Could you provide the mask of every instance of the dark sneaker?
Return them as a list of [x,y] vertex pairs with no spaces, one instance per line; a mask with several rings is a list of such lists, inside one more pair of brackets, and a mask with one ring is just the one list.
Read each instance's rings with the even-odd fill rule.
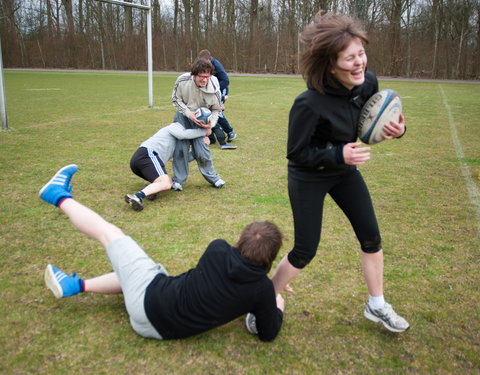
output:
[[220,189],[218,188],[222,188],[225,184],[226,182],[224,180],[220,179],[218,180],[214,183],[214,187]]
[[250,313],[249,312],[246,316],[245,321],[245,325],[248,332],[252,334],[258,334],[258,331],[256,325],[256,318],[254,314]]
[[400,316],[395,312],[390,304],[386,303],[383,308],[375,310],[370,307],[367,302],[366,307],[364,312],[364,316],[368,319],[374,322],[381,322],[386,328],[392,332],[403,332],[409,329],[409,324],[404,318]]
[[81,288],[82,280],[77,277],[75,273],[71,276],[66,274],[54,266],[49,264],[45,270],[44,279],[47,287],[52,291],[56,298],[64,298],[75,295],[81,293]]
[[222,150],[230,150],[237,149],[237,146],[230,145],[228,144],[224,144],[226,145],[222,145],[220,146]]
[[70,184],[71,179],[78,169],[78,165],[72,164],[66,166],[62,168],[52,177],[48,183],[43,186],[39,192],[39,197],[44,201],[53,205],[58,206],[64,199],[69,198],[73,198],[71,193],[72,187]]
[[143,204],[142,200],[135,195],[133,194],[128,194],[123,198],[125,198],[125,202],[129,204],[135,211],[139,211],[143,210]]
[[230,142],[237,138],[237,133],[236,135],[235,131],[232,130],[229,134],[228,132],[228,135],[227,142]]

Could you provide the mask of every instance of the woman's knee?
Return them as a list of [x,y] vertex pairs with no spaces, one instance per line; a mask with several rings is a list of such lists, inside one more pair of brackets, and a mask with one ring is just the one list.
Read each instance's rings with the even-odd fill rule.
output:
[[379,252],[382,248],[381,238],[380,236],[376,236],[369,239],[368,239],[360,241],[361,248],[363,252],[371,254]]
[[300,251],[294,248],[288,255],[288,260],[292,266],[296,268],[301,269],[305,268],[312,260],[315,256],[316,252],[316,250],[308,252]]

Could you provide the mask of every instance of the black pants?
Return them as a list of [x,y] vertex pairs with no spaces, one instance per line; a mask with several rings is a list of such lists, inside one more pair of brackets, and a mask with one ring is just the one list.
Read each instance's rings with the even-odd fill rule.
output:
[[315,256],[320,241],[323,213],[323,207],[326,194],[328,193],[345,214],[350,222],[360,243],[362,251],[369,253],[375,253],[381,249],[381,239],[375,214],[368,189],[359,171],[355,169],[338,176],[330,177],[322,177],[318,171],[312,171],[312,179],[305,179],[305,172],[300,176],[289,169],[288,182],[288,188],[294,223],[294,247],[288,255],[289,262],[296,268],[304,268]]
[[215,144],[215,136],[221,146],[226,144],[226,137],[223,130],[221,126],[217,123],[212,129],[212,134],[209,136],[211,145],[212,144]]

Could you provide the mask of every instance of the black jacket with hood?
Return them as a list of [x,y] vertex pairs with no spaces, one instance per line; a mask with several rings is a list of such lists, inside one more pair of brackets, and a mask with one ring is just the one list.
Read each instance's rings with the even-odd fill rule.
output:
[[268,270],[263,267],[253,264],[248,260],[240,255],[239,251],[223,240],[218,239],[211,242],[200,259],[196,267],[176,277],[162,275],[158,275],[147,288],[145,299],[145,309],[148,319],[164,339],[171,339],[187,337],[203,332],[224,324],[240,316],[250,312],[255,314],[259,338],[263,341],[271,341],[278,335],[283,319],[283,315],[276,305],[276,299],[272,281],[267,276]]
[[313,173],[329,176],[337,175],[356,167],[346,165],[343,158],[343,148],[346,143],[355,142],[357,138],[357,130],[360,111],[369,98],[378,91],[378,82],[374,72],[366,71],[364,84],[349,90],[337,82],[336,87],[325,83],[324,94],[310,88],[297,97],[290,111],[288,135],[287,156],[289,163],[289,172],[299,177]]

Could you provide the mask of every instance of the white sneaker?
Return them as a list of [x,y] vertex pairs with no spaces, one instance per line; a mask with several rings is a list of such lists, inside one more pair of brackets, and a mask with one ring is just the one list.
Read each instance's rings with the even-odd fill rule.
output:
[[173,182],[172,185],[171,189],[177,191],[183,191],[183,188],[181,184],[177,182]]
[[246,316],[245,321],[246,328],[249,333],[254,334],[258,334],[258,331],[256,325],[256,318],[254,314],[250,313],[249,312]]
[[374,322],[381,322],[386,328],[392,332],[403,332],[409,329],[409,324],[404,318],[400,316],[395,312],[390,304],[386,303],[383,308],[375,310],[370,307],[367,302],[366,307],[364,312],[364,316],[368,319]]
[[226,182],[224,180],[220,179],[216,181],[214,185],[216,189],[217,188],[222,188],[225,184]]

